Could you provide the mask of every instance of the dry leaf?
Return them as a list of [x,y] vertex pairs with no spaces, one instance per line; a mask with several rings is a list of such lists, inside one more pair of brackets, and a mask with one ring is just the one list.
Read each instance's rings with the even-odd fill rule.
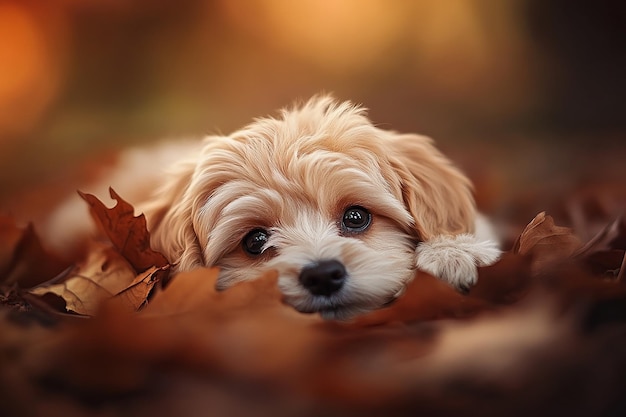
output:
[[146,228],[146,221],[143,215],[135,217],[133,207],[123,200],[111,189],[111,196],[119,201],[113,209],[108,209],[93,195],[80,194],[89,203],[95,218],[112,242],[114,247],[93,246],[88,252],[86,259],[71,270],[68,274],[44,283],[29,292],[33,295],[54,294],[64,299],[66,310],[83,315],[93,315],[105,299],[134,312],[145,304],[156,283],[165,277],[169,268],[167,261],[161,254],[152,250],[149,245],[150,238]]
[[289,375],[310,364],[326,341],[315,326],[321,322],[319,316],[301,314],[281,303],[275,274],[267,274],[256,280],[240,283],[225,291],[217,291],[214,286],[217,269],[199,269],[175,276],[169,286],[159,292],[148,306],[138,313],[132,314],[114,302],[106,302],[95,317],[65,326],[61,335],[65,339],[62,347],[53,351],[56,360],[45,362],[38,370],[61,386],[69,386],[72,392],[102,398],[151,386],[152,370],[163,365],[180,370],[190,370],[199,375],[225,375],[254,379],[263,378],[273,384],[281,384]]
[[530,261],[529,257],[519,255],[511,253],[504,253],[500,260],[493,265],[485,267],[478,268],[479,277],[477,283],[474,287],[470,288],[469,296],[485,300],[491,303],[500,304],[508,304],[516,301],[523,297],[527,292],[532,283],[531,278],[530,265]]
[[87,259],[72,270],[62,282],[46,283],[30,290],[30,294],[39,295],[53,293],[63,298],[66,303],[66,309],[82,315],[92,315],[96,312],[103,301],[116,297],[120,297],[119,303],[130,310],[135,310],[145,303],[147,297],[155,283],[155,274],[161,269],[154,267],[138,275],[130,264],[112,248],[108,247],[90,250]]
[[173,277],[166,288],[158,290],[148,304],[141,312],[145,315],[158,315],[177,314],[186,312],[211,305],[214,299],[218,294],[215,288],[216,279],[219,272],[218,268],[199,268],[192,271],[178,274]]
[[113,199],[117,200],[117,204],[111,209],[107,208],[99,199],[92,195],[79,192],[80,196],[89,204],[94,218],[119,252],[133,267],[138,272],[144,271],[153,266],[159,267],[165,267],[168,263],[167,259],[161,254],[150,249],[150,237],[146,225],[145,215],[134,216],[134,208],[120,197],[111,187],[110,194]]
[[125,308],[131,311],[135,311],[146,305],[149,297],[155,286],[161,279],[162,272],[167,270],[170,266],[165,266],[163,267],[152,267],[145,271],[139,274],[131,284],[123,290],[116,294],[112,301],[121,305]]
[[575,257],[582,258],[586,257],[594,253],[604,251],[616,249],[626,249],[626,247],[620,247],[621,242],[626,240],[626,223],[621,216],[607,225],[602,229],[574,254]]
[[282,303],[282,295],[277,285],[277,275],[275,271],[271,271],[253,280],[241,282],[228,289],[219,291],[216,288],[216,282],[219,272],[219,268],[198,268],[192,271],[180,273],[173,277],[167,287],[158,290],[141,313],[145,316],[152,316],[175,315],[195,311],[210,311],[213,315],[228,314],[239,311],[251,311],[268,308],[281,310],[286,314],[300,317],[304,320],[312,315],[303,315],[297,312],[292,308]]
[[67,265],[55,255],[47,251],[42,245],[31,223],[25,228],[18,228],[10,217],[0,216],[0,282],[5,286],[16,284],[21,288],[29,288],[48,280],[62,271]]
[[488,306],[485,302],[465,296],[443,281],[419,270],[407,286],[405,291],[391,306],[357,317],[353,323],[358,326],[380,325],[385,323],[402,322],[406,323],[443,318],[460,317],[466,317],[484,309]]
[[562,261],[572,256],[582,245],[579,238],[574,235],[571,229],[564,227],[556,226],[552,217],[541,212],[528,224],[515,243],[512,252],[518,254],[531,256],[531,269],[534,274],[545,269],[556,262]]
[[0,280],[1,282],[11,268],[11,264],[14,262],[16,249],[19,243],[22,239],[24,234],[24,229],[18,228],[13,219],[7,216],[0,216]]

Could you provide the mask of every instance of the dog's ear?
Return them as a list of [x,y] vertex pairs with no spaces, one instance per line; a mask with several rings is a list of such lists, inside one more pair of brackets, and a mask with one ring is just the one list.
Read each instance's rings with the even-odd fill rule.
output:
[[177,270],[187,270],[204,265],[202,251],[193,227],[193,217],[194,197],[190,191],[190,185],[197,165],[196,160],[190,160],[181,162],[168,173],[168,179],[161,188],[157,190],[151,200],[143,208],[147,220],[153,246],[164,254]]
[[417,135],[391,133],[389,141],[391,147],[390,162],[401,184],[404,203],[414,220],[417,237],[424,242],[438,235],[454,235],[473,232],[476,212],[471,183],[468,178],[445,157],[434,145],[430,138]]

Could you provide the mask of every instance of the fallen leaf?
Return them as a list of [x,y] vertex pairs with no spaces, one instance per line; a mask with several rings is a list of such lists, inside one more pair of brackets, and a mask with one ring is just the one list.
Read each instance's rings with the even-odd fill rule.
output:
[[195,311],[211,311],[215,314],[230,313],[234,311],[250,311],[256,309],[271,307],[286,311],[290,315],[295,315],[302,318],[309,316],[298,313],[292,308],[282,303],[282,295],[277,284],[278,277],[276,271],[270,271],[255,279],[239,283],[225,290],[216,290],[216,284],[219,268],[198,268],[191,271],[180,273],[172,277],[167,287],[158,289],[141,312],[143,316],[154,316],[175,315]]
[[468,297],[460,293],[448,284],[422,271],[418,271],[411,282],[407,286],[404,292],[394,303],[389,306],[358,317],[352,322],[357,326],[367,326],[398,322],[406,323],[444,318],[461,317],[466,317],[476,313],[488,307],[487,303],[481,300]]
[[116,297],[120,297],[119,303],[130,310],[136,310],[144,304],[157,279],[155,276],[162,268],[153,267],[137,275],[133,267],[119,254],[113,248],[102,246],[97,249],[90,250],[87,259],[75,267],[62,282],[55,282],[45,283],[30,290],[30,294],[39,295],[53,293],[63,298],[66,303],[66,309],[82,315],[92,315],[96,312],[103,301]]
[[[626,324],[626,285],[618,279],[600,279],[589,271],[579,259],[573,259],[542,272],[540,283],[561,306],[563,310],[575,310],[582,321],[593,320],[593,326],[599,326],[614,322]],[[603,311],[598,317],[598,312],[608,308],[608,311]],[[589,321],[584,325],[589,326]]]
[[562,261],[571,257],[579,250],[582,244],[579,238],[575,236],[570,228],[564,227],[556,226],[552,217],[543,212],[541,212],[528,224],[516,241],[511,252],[518,254],[531,256],[531,271],[535,274],[545,269],[556,262]]
[[617,273],[616,280],[622,283],[626,282],[626,253],[625,253],[622,259],[622,260],[619,271]]
[[577,235],[586,240],[597,234],[599,230],[605,226],[607,219],[611,219],[623,215],[626,204],[626,188],[623,181],[612,179],[611,181],[599,182],[591,182],[573,191],[571,195],[567,196],[554,207],[556,213],[561,212],[568,223],[572,225]]
[[142,315],[157,315],[178,314],[194,310],[202,307],[210,306],[218,294],[215,288],[215,284],[219,273],[219,268],[197,268],[195,270],[178,274],[172,277],[167,287],[156,291],[153,297],[142,311]]
[[[621,216],[620,216],[603,228],[583,246],[574,253],[574,257],[582,258],[586,257],[594,253],[604,251],[616,249],[626,249],[626,247],[620,247],[620,242],[626,240],[626,223]],[[617,246],[613,244],[617,242]]]
[[478,268],[479,277],[476,285],[469,290],[469,296],[485,300],[491,303],[502,304],[509,304],[522,298],[527,292],[532,283],[529,257],[511,253],[504,253],[500,260],[493,265],[485,267]]
[[110,196],[118,202],[114,207],[109,209],[94,195],[83,193],[79,191],[79,195],[89,204],[93,217],[121,255],[130,263],[137,272],[144,271],[153,266],[164,267],[169,264],[168,260],[160,253],[151,249],[149,232],[147,230],[145,215],[134,216],[134,208],[117,194],[111,187]]
[[58,257],[48,251],[43,247],[39,238],[35,232],[33,225],[29,224],[24,228],[17,227],[12,219],[6,216],[0,216],[0,283],[4,286],[9,286],[15,284],[21,288],[29,288],[37,285],[60,273],[67,265]]
[[168,269],[169,265],[162,267],[152,267],[138,275],[133,282],[130,283],[128,287],[118,293],[113,297],[112,301],[120,304],[127,309],[133,311],[138,310],[147,304],[148,299],[156,284],[160,281],[162,273]]
[[8,216],[0,216],[0,281],[8,272],[14,260],[18,244],[22,240],[24,233],[24,229],[18,228],[13,219]]

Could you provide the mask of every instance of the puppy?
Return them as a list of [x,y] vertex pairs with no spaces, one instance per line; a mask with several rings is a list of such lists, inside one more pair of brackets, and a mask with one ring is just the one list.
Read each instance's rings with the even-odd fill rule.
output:
[[[152,195],[130,202],[146,214],[154,248],[165,254],[179,272],[202,266],[220,266],[218,288],[225,289],[238,282],[255,278],[270,270],[278,270],[280,287],[286,302],[301,312],[317,312],[327,319],[343,319],[387,304],[400,294],[417,269],[426,271],[461,289],[474,285],[477,278],[476,267],[494,263],[500,254],[495,241],[476,211],[469,180],[426,137],[383,130],[373,125],[366,116],[366,110],[349,102],[338,102],[329,96],[319,96],[298,107],[281,111],[278,118],[262,118],[229,136],[209,137],[197,142],[163,146],[157,151],[136,153],[156,165],[154,154],[159,154],[161,159],[178,159],[166,174],[152,176],[153,184],[159,184]],[[48,235],[58,239],[69,218],[78,225],[75,209],[67,205],[58,209],[48,225]],[[134,193],[128,181],[107,182],[125,197]],[[118,169],[118,176],[123,179],[125,169]]]

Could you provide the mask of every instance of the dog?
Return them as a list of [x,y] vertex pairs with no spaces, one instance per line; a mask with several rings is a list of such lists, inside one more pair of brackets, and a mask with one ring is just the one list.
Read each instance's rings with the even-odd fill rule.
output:
[[[442,154],[427,137],[384,130],[371,123],[364,107],[321,94],[302,104],[282,110],[279,116],[255,119],[251,124],[228,136],[211,136],[201,140],[166,144],[151,151],[140,150],[101,185],[112,185],[123,196],[137,194],[132,187],[155,190],[130,202],[146,215],[153,248],[163,253],[174,265],[175,271],[185,271],[204,266],[219,266],[218,289],[225,289],[241,281],[253,279],[270,270],[278,270],[278,282],[286,303],[303,313],[318,313],[326,319],[343,319],[387,305],[399,295],[418,269],[430,273],[460,290],[469,288],[477,281],[477,267],[494,263],[500,254],[494,233],[476,209],[470,180]],[[61,235],[72,235],[67,224],[84,229],[76,214],[75,200],[56,210],[46,229],[48,235],[61,242]],[[128,174],[147,165],[154,174],[149,186],[136,187],[142,176]],[[172,162],[172,167],[161,175],[157,167]]]

